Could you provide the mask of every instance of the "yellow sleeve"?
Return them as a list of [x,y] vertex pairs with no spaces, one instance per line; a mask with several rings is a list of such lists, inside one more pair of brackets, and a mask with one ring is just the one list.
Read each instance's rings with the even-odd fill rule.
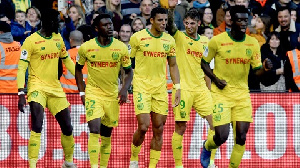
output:
[[256,42],[253,48],[253,51],[250,64],[251,64],[252,67],[255,71],[255,69],[259,69],[262,65],[261,60],[261,54],[259,44],[256,40]]
[[139,48],[138,41],[135,33],[130,39],[129,44],[131,48],[130,58],[131,56],[131,58],[135,58],[137,50],[139,49],[138,46]]
[[122,67],[126,69],[131,67],[131,59],[130,59],[127,47],[126,48],[125,44],[122,50],[122,55],[121,62],[122,60],[121,64],[122,62]]
[[18,64],[17,81],[18,88],[24,88],[25,82],[25,75],[31,55],[32,51],[32,48],[30,38],[27,38],[24,42],[21,48],[21,51],[20,60]]
[[61,58],[66,68],[70,71],[73,76],[75,76],[75,64],[74,63],[69,56],[65,56],[67,57]]
[[86,57],[85,52],[86,54],[84,47],[84,45],[83,45],[79,48],[77,58],[76,59],[78,64],[83,65],[84,66],[86,61]]
[[28,66],[28,62],[27,62],[24,60],[20,60],[18,66],[17,78],[17,82],[18,88],[24,88],[25,82],[25,76],[26,70]]
[[175,41],[175,39],[172,44],[170,46],[170,50],[168,56],[169,57],[175,57],[176,56],[176,52],[175,45],[176,47]]
[[202,58],[205,62],[210,63],[211,61],[215,56],[217,52],[217,43],[215,39],[216,38],[213,38],[209,41],[208,46],[208,50],[207,48],[205,52],[207,53],[202,54],[205,56]]
[[67,51],[63,40],[62,39],[61,37],[61,43],[60,41],[61,47],[60,51],[61,50],[60,54],[60,58],[63,59],[69,56],[68,52]]

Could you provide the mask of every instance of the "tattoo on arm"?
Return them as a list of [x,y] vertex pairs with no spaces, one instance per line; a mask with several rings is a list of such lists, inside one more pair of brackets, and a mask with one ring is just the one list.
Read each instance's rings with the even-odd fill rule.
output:
[[174,9],[169,9],[168,12],[168,29],[167,29],[169,34],[173,35],[172,36],[176,33],[177,29],[177,28],[174,22]]

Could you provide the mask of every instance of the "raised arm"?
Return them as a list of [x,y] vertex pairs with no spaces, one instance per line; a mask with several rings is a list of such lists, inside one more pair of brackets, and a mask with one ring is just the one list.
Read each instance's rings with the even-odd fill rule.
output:
[[175,24],[174,21],[174,11],[176,6],[178,2],[178,0],[169,0],[169,7],[170,9],[168,11],[168,20],[167,29],[168,33],[172,35],[173,36],[176,32],[178,29]]
[[85,84],[84,84],[82,71],[83,65],[81,65],[77,63],[76,62],[75,71],[75,77],[77,86],[80,93],[81,99],[83,104],[85,104],[85,95],[81,93],[84,93],[85,88],[84,87]]

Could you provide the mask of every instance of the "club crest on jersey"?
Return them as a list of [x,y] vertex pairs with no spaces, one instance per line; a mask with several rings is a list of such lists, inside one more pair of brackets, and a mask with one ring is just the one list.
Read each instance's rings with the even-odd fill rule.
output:
[[117,60],[119,57],[119,53],[117,52],[113,52],[112,54],[112,58],[113,60]]
[[28,56],[28,54],[27,50],[23,49],[21,52],[20,60],[21,59],[26,60]]
[[61,45],[58,41],[56,44],[56,45],[59,50],[61,49]]
[[168,51],[170,47],[169,44],[163,44],[163,49],[164,47],[165,51]]
[[246,49],[246,55],[249,57],[253,56],[252,55],[252,50],[250,49]]

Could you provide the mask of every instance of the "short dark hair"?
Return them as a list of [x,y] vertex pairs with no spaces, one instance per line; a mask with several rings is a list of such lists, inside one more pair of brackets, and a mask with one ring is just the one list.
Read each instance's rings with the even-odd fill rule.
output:
[[42,10],[42,15],[41,15],[42,17],[41,18],[42,26],[49,26],[47,25],[51,24],[52,21],[54,21],[58,20],[59,13],[58,11],[54,9],[48,8],[49,9]]
[[103,13],[99,14],[94,20],[93,23],[93,27],[97,27],[99,24],[101,19],[107,18],[111,19],[111,16],[109,14],[105,13]]
[[189,17],[190,18],[194,20],[198,20],[196,21],[202,20],[201,17],[202,19],[201,13],[195,8],[191,8],[191,9],[187,11],[184,17],[185,19]]
[[236,20],[236,14],[239,13],[245,13],[249,14],[249,13],[248,9],[244,6],[240,5],[234,5],[236,6],[232,6],[230,9],[231,20],[233,21]]
[[284,10],[288,10],[289,14],[291,14],[291,8],[284,6],[286,7],[279,7],[277,10],[277,15],[278,17],[278,13],[284,11]]
[[153,9],[152,9],[150,18],[153,18],[154,19],[157,13],[158,14],[167,14],[167,10],[165,8],[157,7]]
[[0,21],[0,31],[3,31],[4,33],[9,32],[11,32],[11,26],[4,21]]
[[25,15],[27,14],[25,12],[21,10],[18,10],[14,13],[18,14],[16,13],[23,13]]
[[201,27],[200,32],[200,34],[204,34],[206,29],[211,29],[212,30],[214,29],[208,26],[203,26],[205,27]]

